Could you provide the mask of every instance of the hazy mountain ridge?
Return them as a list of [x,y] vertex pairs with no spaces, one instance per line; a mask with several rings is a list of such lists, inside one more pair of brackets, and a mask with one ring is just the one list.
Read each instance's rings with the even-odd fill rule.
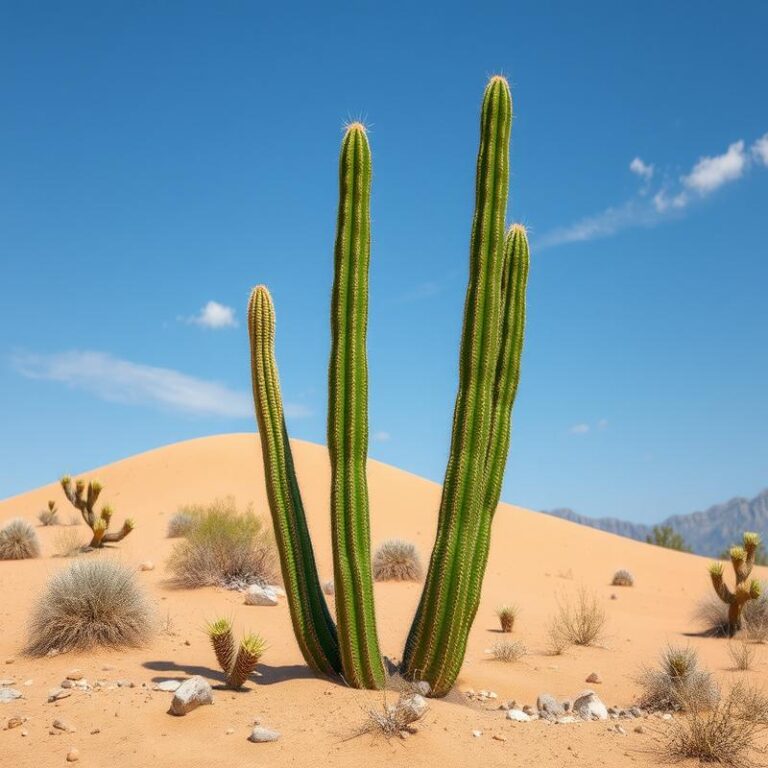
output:
[[[704,511],[698,511],[688,514],[671,516],[656,525],[669,525],[682,536],[689,547],[699,555],[718,556],[725,548],[740,541],[744,531],[755,531],[761,534],[764,540],[768,539],[768,488],[750,500],[743,497],[736,497],[724,503],[715,505]],[[651,533],[653,526],[619,519],[614,517],[594,518],[579,514],[568,508],[542,510],[547,514],[630,538],[642,541]]]

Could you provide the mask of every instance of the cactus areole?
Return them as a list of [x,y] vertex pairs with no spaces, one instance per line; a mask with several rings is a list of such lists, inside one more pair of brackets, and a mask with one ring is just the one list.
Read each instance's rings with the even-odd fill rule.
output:
[[[356,122],[346,129],[341,148],[331,321],[332,342],[329,369],[328,444],[332,471],[330,497],[337,627],[331,618],[319,582],[284,420],[274,349],[275,313],[266,287],[253,289],[249,310],[253,391],[261,441],[267,491],[295,633],[306,662],[319,674],[340,676],[353,687],[382,688],[386,680],[377,638],[372,584],[366,463],[368,439],[368,380],[366,344],[370,247],[371,154],[365,128]],[[518,385],[524,333],[529,251],[525,229],[517,223],[506,229],[512,103],[507,80],[497,75],[486,86],[481,110],[474,211],[470,242],[470,264],[459,359],[459,380],[449,458],[438,517],[436,539],[421,599],[406,644],[401,672],[410,679],[428,681],[433,695],[442,696],[453,686],[464,658],[468,635],[478,607],[489,550],[491,525],[500,496],[510,440],[511,413]]]

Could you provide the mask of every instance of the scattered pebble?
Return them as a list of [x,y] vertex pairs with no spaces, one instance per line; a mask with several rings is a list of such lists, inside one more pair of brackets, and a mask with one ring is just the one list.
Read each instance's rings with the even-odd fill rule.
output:
[[153,562],[148,560],[141,563],[138,570],[145,572],[154,570],[155,566]]
[[507,741],[506,736],[498,734],[493,734],[492,739],[495,740],[503,742]]
[[9,703],[9,702],[17,699],[22,698],[22,693],[14,688],[6,687],[2,687],[0,690],[0,703]]
[[472,736],[476,738],[478,738],[482,736],[483,734],[484,733],[480,730],[473,730],[472,732]]
[[52,723],[52,728],[69,733],[74,732],[75,729],[71,727],[68,723],[60,719],[55,719]]
[[9,730],[19,727],[23,724],[25,720],[22,717],[16,716],[9,718],[4,729]]
[[177,679],[160,680],[153,686],[153,690],[168,692],[176,692],[184,681]]
[[267,587],[262,587],[256,584],[250,586],[245,590],[244,601],[246,605],[255,606],[278,606],[278,601],[277,594]]
[[257,725],[253,728],[249,737],[249,741],[256,743],[264,743],[277,741],[280,737],[280,733],[274,730]]
[[7,678],[5,679],[0,679],[0,687],[2,687],[11,686],[15,684],[15,679]]
[[66,758],[67,762],[74,762],[78,761],[80,756],[79,751],[75,748],[71,748],[67,754]]
[[518,722],[529,722],[531,719],[531,717],[523,711],[518,709],[508,709],[506,716],[507,719]]
[[586,679],[586,683],[602,684],[602,680],[597,672],[592,672]]
[[202,705],[209,705],[213,703],[212,689],[209,683],[205,679],[198,675],[190,678],[181,684],[176,691],[170,706],[169,713],[178,716],[182,716]]
[[54,702],[70,696],[72,695],[72,691],[59,687],[49,690],[48,698],[48,702]]
[[641,724],[642,725],[638,725],[633,729],[635,733],[641,734],[645,733],[645,729],[643,725]]

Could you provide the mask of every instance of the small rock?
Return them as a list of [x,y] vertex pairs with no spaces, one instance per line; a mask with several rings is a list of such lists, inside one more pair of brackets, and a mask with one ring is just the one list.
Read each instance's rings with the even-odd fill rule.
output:
[[403,721],[408,725],[422,718],[427,711],[429,707],[427,700],[419,694],[415,694],[400,700],[396,706],[403,713]]
[[635,733],[641,734],[645,734],[645,729],[643,725],[641,724],[639,725],[638,725],[633,729]]
[[72,680],[66,679],[62,681],[61,680],[60,686],[61,688],[66,689],[70,689],[74,687],[74,683]]
[[139,570],[143,572],[150,571],[154,570],[155,566],[153,562],[149,560],[140,563]]
[[75,748],[71,748],[67,754],[66,758],[67,762],[74,762],[78,761],[80,756],[79,751]]
[[597,672],[592,672],[586,679],[586,683],[601,684],[602,680]]
[[518,709],[511,709],[507,711],[506,718],[517,722],[529,722],[531,719],[531,717],[523,711]]
[[420,695],[424,696],[428,696],[431,691],[431,685],[426,681],[418,681],[414,683],[414,688]]
[[15,679],[7,678],[5,679],[0,679],[0,687],[4,687],[11,686],[15,684]]
[[618,596],[614,593],[613,592],[610,596],[610,599],[613,600],[617,600],[618,598]]
[[213,703],[213,699],[211,686],[205,679],[200,676],[196,675],[187,680],[179,686],[174,695],[169,711],[172,715],[182,716],[202,705],[208,705]]
[[604,720],[608,719],[608,712],[605,705],[593,691],[588,690],[581,693],[578,698],[574,701],[573,711],[584,720]]
[[498,734],[492,734],[492,739],[503,742],[507,741],[506,736]]
[[14,663],[15,659],[13,657],[9,657],[5,659],[5,664],[10,664]]
[[536,710],[530,705],[525,705],[523,706],[522,711],[526,714],[532,717],[537,714]]
[[333,580],[327,580],[322,586],[323,592],[327,595],[331,596],[335,594],[335,586]]
[[24,724],[24,719],[18,716],[13,717],[9,718],[6,724],[5,729],[9,730],[14,728],[19,727]]
[[173,693],[177,691],[184,681],[176,679],[170,679],[166,680],[159,681],[153,686],[153,690]]
[[29,731],[27,729],[23,729],[20,733],[20,734],[22,737],[26,737],[29,735]]
[[264,743],[277,741],[280,737],[280,733],[274,730],[257,725],[253,728],[249,737],[249,741],[256,743]]
[[554,722],[558,724],[571,724],[577,722],[577,718],[572,715],[567,715],[556,718]]
[[58,730],[63,731],[69,733],[74,732],[74,728],[64,721],[59,719],[55,719],[52,723],[52,727]]
[[672,715],[669,713],[664,713],[661,717],[661,719],[666,720],[672,720]]
[[265,588],[273,592],[276,596],[281,597],[286,597],[286,592],[282,587],[278,585],[269,585]]
[[68,680],[74,681],[78,681],[82,680],[84,676],[80,669],[73,669],[66,676]]
[[132,681],[126,680],[124,680],[120,679],[122,680],[117,680],[116,683],[119,688],[131,688],[135,687],[135,685]]
[[226,735],[231,735],[235,733],[235,729],[231,727],[230,727],[225,730]]
[[620,724],[616,724],[613,728],[614,732],[620,735],[626,735],[626,731]]
[[50,690],[48,696],[48,702],[54,702],[68,697],[72,695],[72,691],[65,689],[61,687],[57,687]]
[[480,730],[473,730],[472,732],[472,736],[476,738],[478,738],[482,736],[483,732]]
[[25,681],[24,682],[24,686],[31,686],[34,684],[34,680],[30,679],[29,679]]
[[97,735],[101,732],[99,728],[95,728],[90,731],[90,735]]
[[539,713],[543,718],[552,719],[562,716],[565,712],[563,706],[550,693],[543,693],[537,697],[536,707]]
[[102,666],[102,671],[111,671],[115,669],[114,665],[108,664]]
[[642,717],[646,714],[643,709],[637,706],[634,706],[629,709],[629,711],[633,717],[638,718]]
[[4,687],[0,689],[0,703],[8,703],[17,699],[22,698],[22,693],[14,688]]
[[258,585],[250,585],[245,592],[244,601],[246,605],[257,606],[278,606],[278,601],[277,595],[268,588],[262,587]]

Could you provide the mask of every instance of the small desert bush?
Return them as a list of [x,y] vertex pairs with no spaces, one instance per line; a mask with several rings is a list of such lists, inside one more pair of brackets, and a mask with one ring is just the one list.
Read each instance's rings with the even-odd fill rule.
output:
[[73,528],[67,527],[57,532],[53,542],[53,548],[54,556],[66,558],[74,557],[82,553],[87,542],[83,540],[79,532]]
[[47,508],[41,511],[38,515],[38,519],[42,526],[48,526],[59,525],[58,512],[55,501],[51,500],[48,503]]
[[419,555],[415,547],[412,543],[400,540],[393,539],[383,542],[377,549],[373,558],[373,576],[376,581],[420,581],[424,575]]
[[595,644],[601,639],[606,621],[605,610],[594,593],[582,588],[577,591],[575,599],[565,598],[558,600],[558,609],[549,626],[548,631],[551,651],[556,654],[560,654],[570,645],[590,646]]
[[[768,642],[768,582],[761,582],[761,595],[756,599],[750,599],[745,603],[742,614],[742,633],[754,642]],[[698,602],[695,613],[695,619],[703,625],[707,633],[714,636],[723,637],[728,636],[728,606],[720,600],[718,596],[710,592]]]
[[184,539],[175,545],[168,563],[175,585],[182,587],[221,586],[228,588],[240,589],[252,584],[267,585],[276,581],[278,572],[276,550],[272,534],[249,508],[244,512],[239,512],[233,498],[217,500],[205,507],[196,509],[194,513],[194,523]]
[[13,519],[0,532],[0,560],[17,560],[35,558],[40,557],[40,547],[38,538],[33,526],[23,519]]
[[729,642],[728,649],[729,654],[734,664],[736,670],[743,671],[749,671],[753,666],[756,651],[754,646],[749,644],[743,640],[733,640]]
[[614,575],[612,581],[612,586],[630,587],[634,586],[634,578],[631,572],[624,569],[619,569]]
[[494,660],[507,663],[511,663],[517,661],[527,654],[527,648],[523,643],[517,640],[502,640],[494,644],[490,652]]
[[744,768],[764,764],[755,760],[762,752],[760,743],[768,725],[768,699],[761,691],[739,684],[732,688],[727,696],[711,707],[702,707],[696,702],[688,703],[685,714],[674,719],[662,742],[664,755],[676,758],[693,758],[702,763],[710,763],[737,768]]
[[414,711],[411,702],[415,700],[414,694],[403,691],[395,704],[388,704],[386,692],[383,692],[382,709],[370,709],[367,714],[367,718],[363,724],[353,735],[358,736],[366,734],[378,735],[382,736],[388,740],[393,737],[406,738],[408,734],[416,732],[413,722],[419,719],[419,715]]
[[89,649],[97,646],[115,648],[143,645],[152,632],[153,620],[151,608],[137,581],[133,570],[114,560],[100,558],[91,560],[79,560],[53,576],[34,605],[28,627],[28,638],[25,650],[28,655],[43,656],[55,649],[60,652]]
[[518,612],[517,606],[512,604],[504,604],[499,607],[496,612],[499,620],[502,632],[506,633],[510,633],[513,631],[514,625]]
[[708,671],[700,668],[697,652],[692,647],[680,647],[669,645],[662,651],[658,668],[643,670],[638,681],[643,690],[640,702],[641,706],[652,711],[665,710],[688,710],[693,707],[702,710],[715,706],[719,699],[719,689]]
[[167,533],[167,538],[178,538],[187,536],[194,526],[196,518],[196,507],[182,507],[179,511],[174,514],[168,522]]

